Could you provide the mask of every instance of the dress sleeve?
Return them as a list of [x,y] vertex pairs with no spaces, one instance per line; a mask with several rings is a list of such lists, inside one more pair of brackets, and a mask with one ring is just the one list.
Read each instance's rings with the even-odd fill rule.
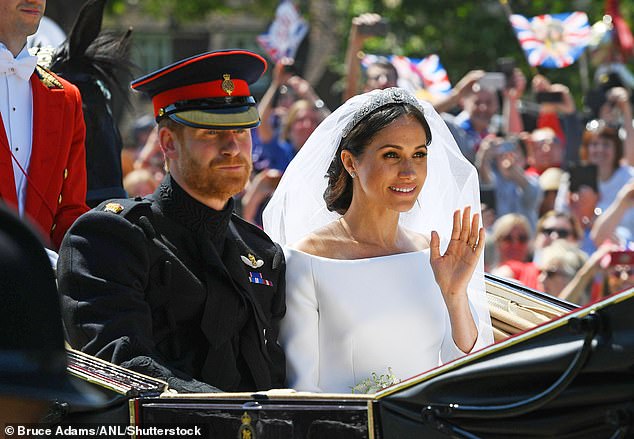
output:
[[312,266],[312,258],[308,255],[286,248],[286,313],[281,323],[280,340],[286,354],[287,371],[288,386],[299,391],[322,392],[319,386],[319,311]]

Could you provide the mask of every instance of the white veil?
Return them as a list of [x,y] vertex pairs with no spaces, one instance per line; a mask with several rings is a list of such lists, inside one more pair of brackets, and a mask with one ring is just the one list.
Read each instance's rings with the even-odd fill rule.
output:
[[[405,102],[415,99],[410,93],[402,89],[393,88],[384,90],[376,90],[353,97],[328,116],[316,129],[289,165],[263,214],[263,227],[271,239],[281,245],[294,243],[312,231],[338,219],[342,215],[327,210],[323,195],[327,185],[326,173],[338,149],[344,129],[349,131],[351,124],[359,121],[359,112],[366,113],[388,103],[397,101],[390,98],[395,95],[406,95]],[[429,102],[418,101],[431,130],[433,142],[428,146],[427,177],[417,201],[409,212],[401,214],[400,223],[407,228],[429,236],[432,230],[437,230],[441,239],[441,252],[445,251],[451,236],[453,212],[470,205],[472,213],[480,213],[479,183],[476,169],[462,154],[445,123]],[[484,266],[482,255],[469,287],[469,297],[477,317],[478,328],[491,327],[484,285]],[[491,330],[480,333],[488,334],[487,340],[478,340],[478,346],[485,346],[493,342]]]

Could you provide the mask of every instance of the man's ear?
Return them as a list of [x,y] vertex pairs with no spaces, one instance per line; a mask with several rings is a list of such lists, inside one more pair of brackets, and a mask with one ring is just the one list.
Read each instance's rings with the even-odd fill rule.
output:
[[159,144],[162,151],[166,158],[173,159],[171,160],[177,159],[178,155],[178,151],[175,145],[177,141],[175,134],[173,131],[166,127],[160,127],[158,132],[159,140]]

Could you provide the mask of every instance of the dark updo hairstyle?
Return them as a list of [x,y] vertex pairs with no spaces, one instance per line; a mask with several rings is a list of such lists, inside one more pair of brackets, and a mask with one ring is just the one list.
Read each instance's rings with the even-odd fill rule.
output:
[[404,115],[410,115],[416,118],[424,128],[426,136],[426,146],[430,145],[432,137],[429,125],[422,111],[414,105],[399,103],[392,103],[376,109],[359,121],[352,129],[346,137],[341,140],[340,144],[327,172],[328,185],[324,193],[324,200],[329,211],[334,211],[342,215],[347,211],[352,200],[353,190],[352,179],[346,170],[341,159],[341,152],[346,149],[356,158],[360,157],[365,151],[366,146],[370,143],[376,134]]

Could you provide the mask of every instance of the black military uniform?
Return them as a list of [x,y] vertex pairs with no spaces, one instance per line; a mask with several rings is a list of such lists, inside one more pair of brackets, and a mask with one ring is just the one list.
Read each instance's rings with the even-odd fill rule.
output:
[[[144,199],[109,200],[79,218],[66,235],[60,251],[58,274],[65,323],[71,345],[81,350],[148,375],[164,379],[176,390],[190,392],[222,390],[227,391],[248,391],[284,387],[285,359],[277,340],[279,323],[285,312],[285,264],[282,251],[262,230],[233,214],[233,199],[221,212],[212,209],[194,199],[168,174],[155,193]],[[265,67],[264,59],[245,51],[209,52],[180,62],[132,83],[152,95],[157,118],[168,117],[190,126],[220,129],[255,126],[259,120],[253,99],[240,88],[258,79]],[[195,83],[201,75],[218,77],[201,88]],[[225,96],[210,96],[210,90]]]

